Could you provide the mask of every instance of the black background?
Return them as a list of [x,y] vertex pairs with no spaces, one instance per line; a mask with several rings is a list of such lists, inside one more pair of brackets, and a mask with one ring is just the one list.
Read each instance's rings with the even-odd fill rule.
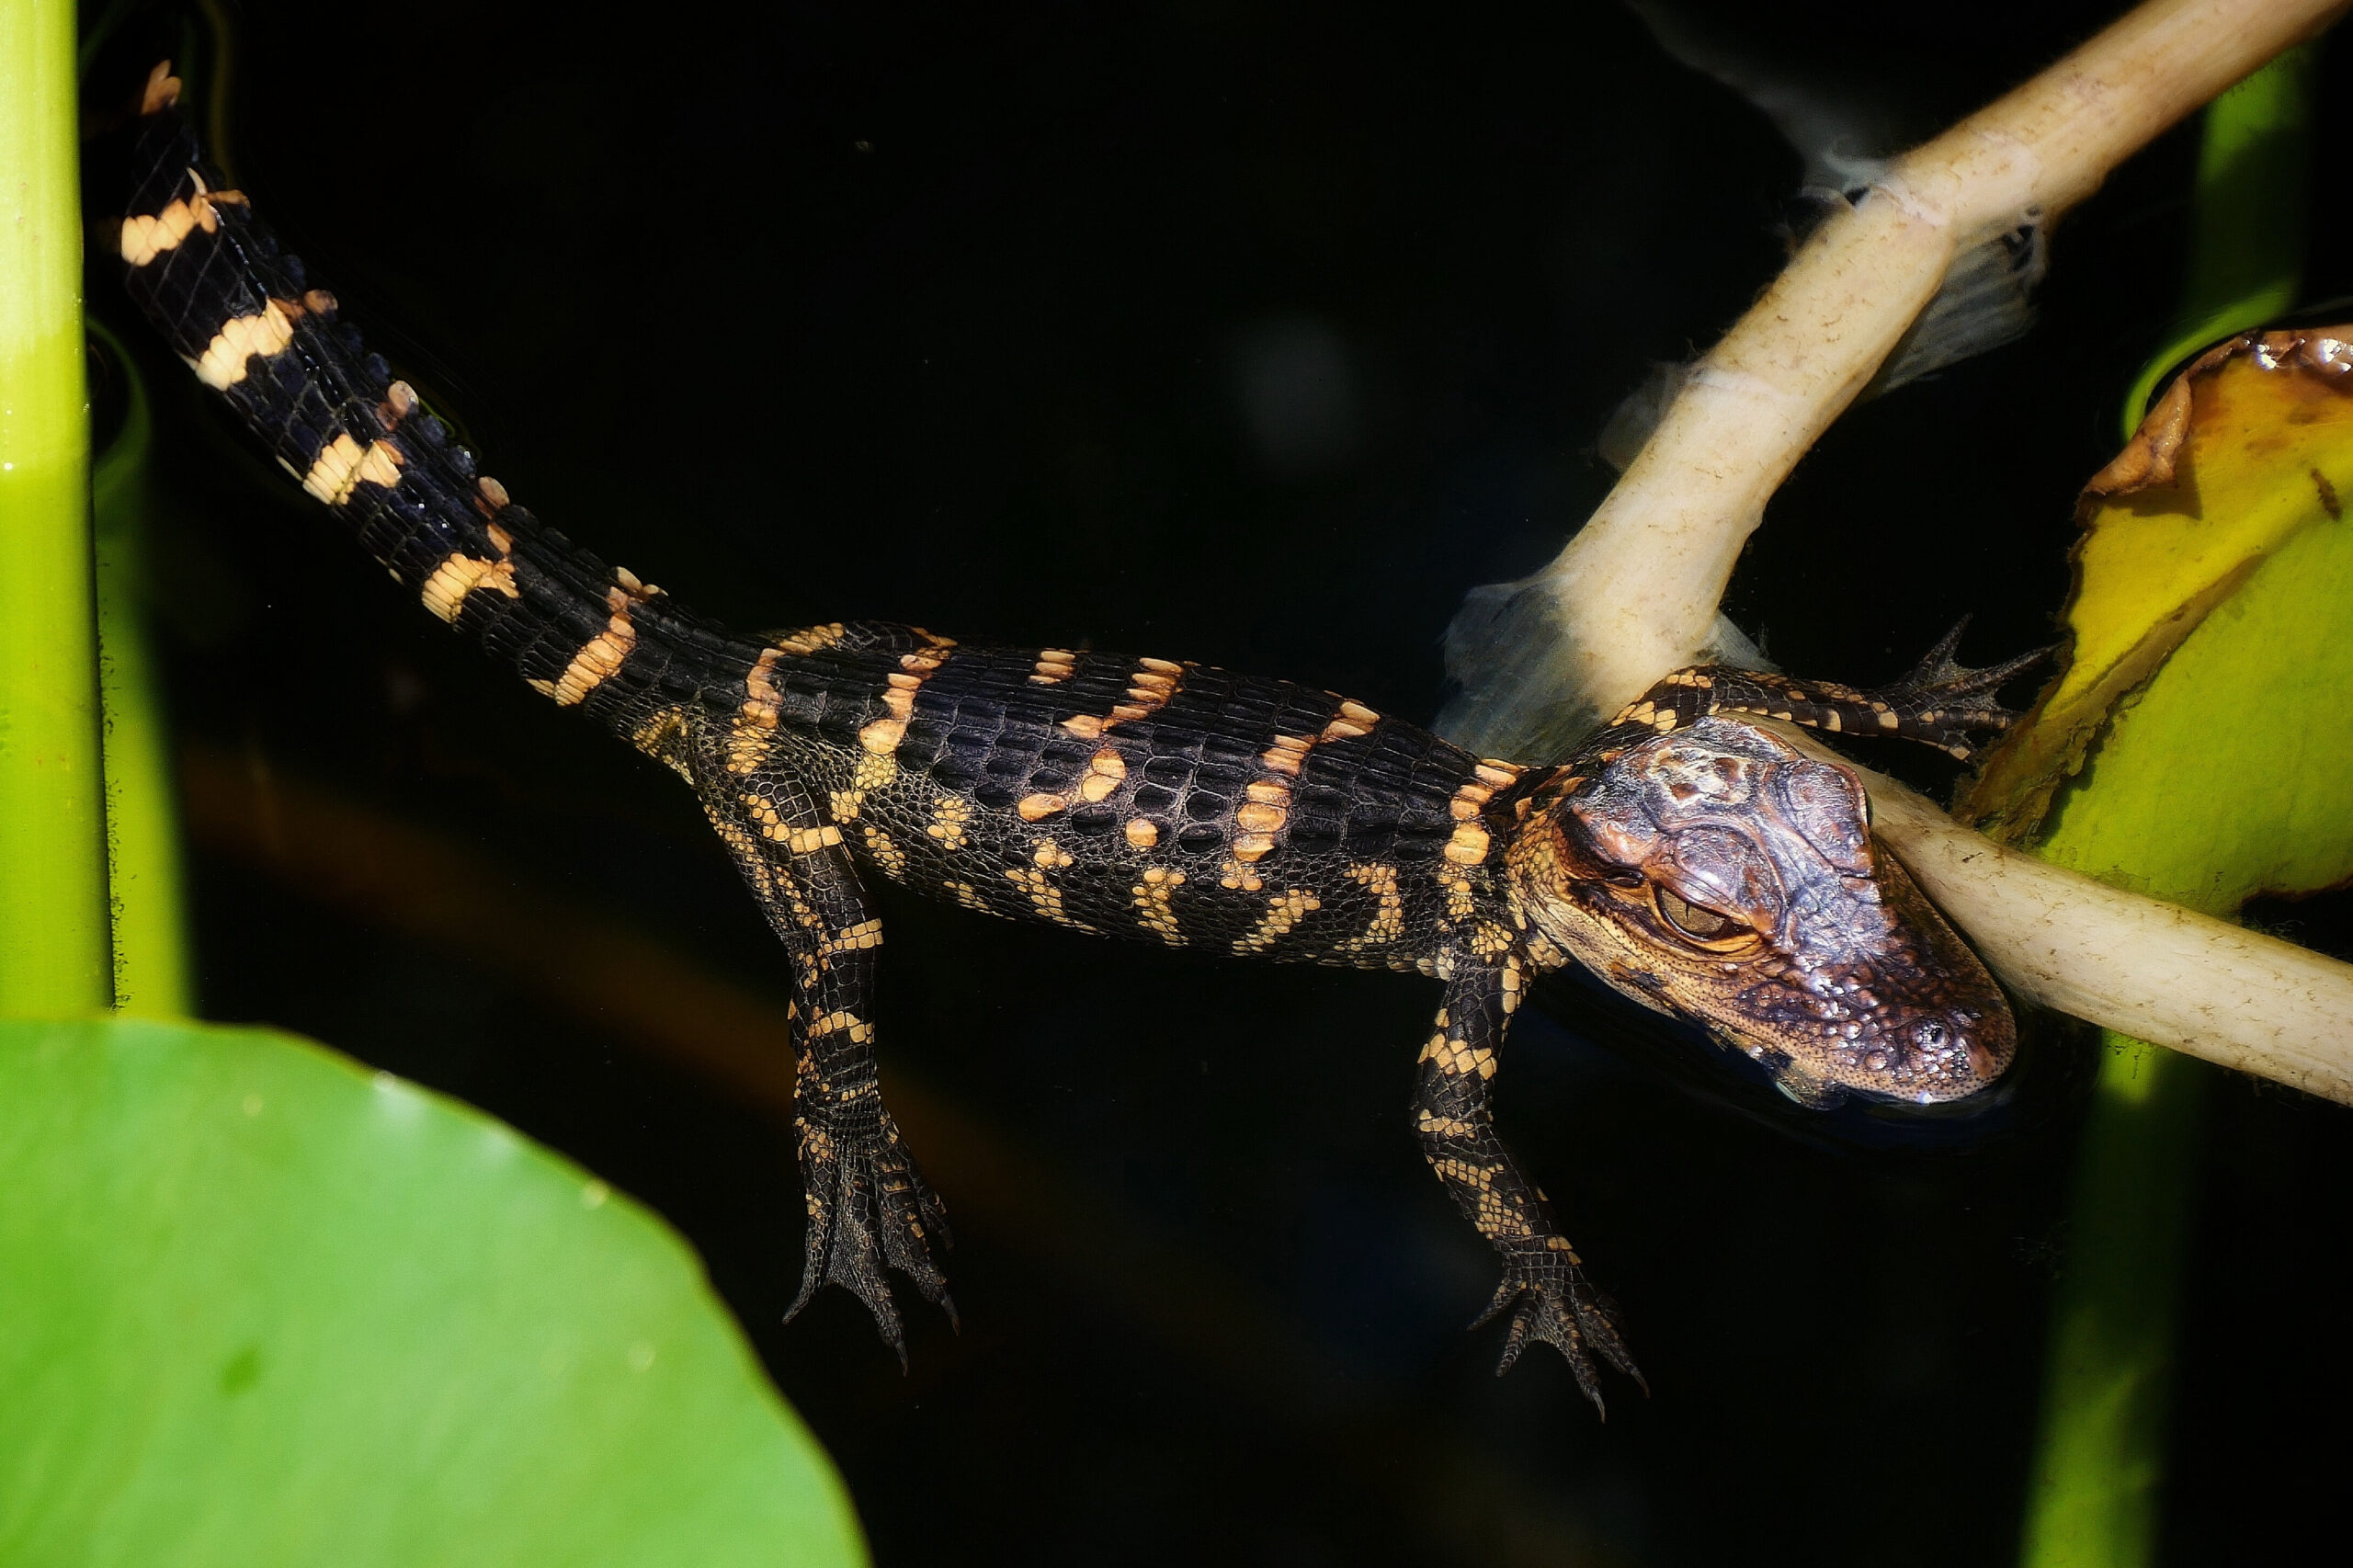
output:
[[[1608,488],[1594,437],[1647,364],[1705,347],[1777,268],[1800,165],[1756,110],[1670,59],[1616,6],[673,5],[628,17],[434,0],[396,8],[253,4],[233,11],[224,161],[263,213],[523,503],[695,607],[750,629],[872,615],[1019,642],[1109,646],[1291,676],[1413,717],[1438,705],[1438,636],[1466,588],[1532,571]],[[961,1336],[913,1301],[908,1377],[839,1291],[780,1327],[798,1277],[801,1200],[779,1116],[618,1028],[551,1008],[487,928],[459,956],[203,841],[192,869],[205,1015],[287,1025],[491,1109],[652,1204],[689,1236],[778,1381],[843,1467],[881,1562],[1988,1563],[2013,1556],[2089,1046],[2060,1020],[2031,1021],[2028,1066],[2004,1106],[1967,1121],[1808,1117],[1699,1043],[1574,982],[1520,1019],[1502,1084],[1505,1125],[1626,1314],[1654,1398],[1615,1381],[1603,1426],[1548,1356],[1495,1380],[1495,1331],[1466,1335],[1493,1266],[1420,1162],[1403,1108],[1435,989],[1416,978],[1234,965],[982,921],[886,889],[885,1069],[964,1119],[1009,1185],[975,1214],[947,1178]],[[693,804],[667,776],[483,665],[338,538],[168,362],[146,354],[176,506],[155,550],[172,710],[187,742],[260,779],[298,779],[438,835],[504,883],[620,919],[780,1002],[783,966]],[[2174,311],[2194,140],[2176,132],[2060,226],[2035,335],[1848,415],[1780,494],[1727,606],[1787,668],[1863,681],[1893,675],[1962,611],[1986,660],[2045,641],[2064,591],[2073,492],[2113,449],[2117,403]],[[2164,1531],[2168,1563],[2282,1561],[2344,1483],[2346,1113],[2213,1073],[2203,1126]],[[2100,25],[2111,6],[2003,3],[1968,7],[1718,7],[1717,31],[1920,134],[1984,100]],[[133,17],[95,81],[119,95],[186,25],[168,10]],[[2353,233],[2317,200],[2309,298],[2353,293]],[[2327,192],[2347,176],[2346,108],[2327,107],[2315,179]],[[2326,902],[2266,912],[2346,952]],[[94,211],[118,207],[104,142],[91,155]],[[101,264],[93,308],[135,333]]]

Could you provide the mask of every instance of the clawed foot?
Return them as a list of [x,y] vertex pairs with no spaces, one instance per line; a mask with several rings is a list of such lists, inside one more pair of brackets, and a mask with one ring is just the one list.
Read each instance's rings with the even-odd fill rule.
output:
[[954,1327],[958,1317],[931,1247],[952,1245],[942,1206],[917,1172],[887,1114],[874,1130],[852,1139],[804,1122],[800,1125],[801,1166],[808,1215],[804,1272],[800,1292],[784,1316],[790,1321],[824,1284],[841,1284],[859,1298],[875,1318],[878,1331],[905,1366],[907,1360],[901,1324],[884,1272],[886,1267],[905,1275],[925,1298],[941,1308]]
[[1926,654],[1918,665],[1901,680],[1866,694],[1888,704],[1900,721],[1901,733],[1941,748],[1965,761],[1974,750],[1971,736],[1979,732],[2001,733],[2018,717],[1996,701],[1994,693],[2008,680],[2047,659],[2054,650],[2047,646],[1983,670],[1962,667],[1952,656],[1970,620],[1965,616]]
[[1509,1312],[1509,1326],[1496,1375],[1508,1371],[1531,1339],[1551,1344],[1564,1356],[1581,1390],[1606,1421],[1606,1408],[1591,1351],[1633,1380],[1647,1396],[1648,1385],[1625,1347],[1615,1304],[1584,1280],[1572,1254],[1549,1244],[1542,1252],[1506,1253],[1505,1276],[1492,1302],[1471,1326],[1475,1329]]

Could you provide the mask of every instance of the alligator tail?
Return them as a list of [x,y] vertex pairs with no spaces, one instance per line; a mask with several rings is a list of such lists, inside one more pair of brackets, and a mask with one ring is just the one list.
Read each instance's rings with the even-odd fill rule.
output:
[[119,234],[130,294],[200,380],[225,398],[255,437],[426,608],[561,705],[580,707],[631,737],[660,711],[742,687],[759,649],[683,610],[628,570],[608,566],[517,505],[347,323],[339,321],[336,302],[254,217],[246,198],[208,176],[195,133],[176,106],[180,85],[165,63],[154,68],[142,105],[135,192]]

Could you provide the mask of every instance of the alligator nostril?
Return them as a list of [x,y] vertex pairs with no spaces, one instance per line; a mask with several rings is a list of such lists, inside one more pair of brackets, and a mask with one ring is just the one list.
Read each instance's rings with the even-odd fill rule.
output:
[[1924,1019],[1916,1023],[1912,1032],[1915,1043],[1926,1050],[1941,1049],[1947,1042],[1949,1032],[1946,1024],[1938,1019]]

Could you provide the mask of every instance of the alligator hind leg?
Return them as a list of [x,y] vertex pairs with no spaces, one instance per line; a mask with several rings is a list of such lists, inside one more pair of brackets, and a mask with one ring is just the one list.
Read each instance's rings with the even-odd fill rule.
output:
[[804,1273],[788,1321],[826,1283],[846,1286],[869,1307],[881,1336],[905,1363],[904,1337],[884,1270],[897,1269],[955,1323],[957,1315],[931,1246],[951,1244],[942,1206],[922,1179],[879,1092],[871,1001],[881,928],[834,825],[802,786],[783,776],[733,777],[722,767],[698,768],[695,781],[705,810],[790,957],[794,992],[791,1017],[797,1051],[795,1129],[808,1216]]
[[1504,1276],[1495,1296],[1472,1328],[1508,1312],[1508,1330],[1497,1373],[1507,1371],[1531,1339],[1553,1345],[1565,1358],[1583,1392],[1606,1417],[1594,1353],[1648,1390],[1625,1346],[1614,1305],[1585,1280],[1576,1253],[1554,1223],[1545,1196],[1522,1173],[1493,1125],[1488,1091],[1509,1015],[1531,970],[1517,953],[1506,953],[1492,963],[1466,953],[1456,955],[1435,1032],[1422,1053],[1414,1105],[1415,1126],[1427,1159],[1459,1206],[1504,1262]]

